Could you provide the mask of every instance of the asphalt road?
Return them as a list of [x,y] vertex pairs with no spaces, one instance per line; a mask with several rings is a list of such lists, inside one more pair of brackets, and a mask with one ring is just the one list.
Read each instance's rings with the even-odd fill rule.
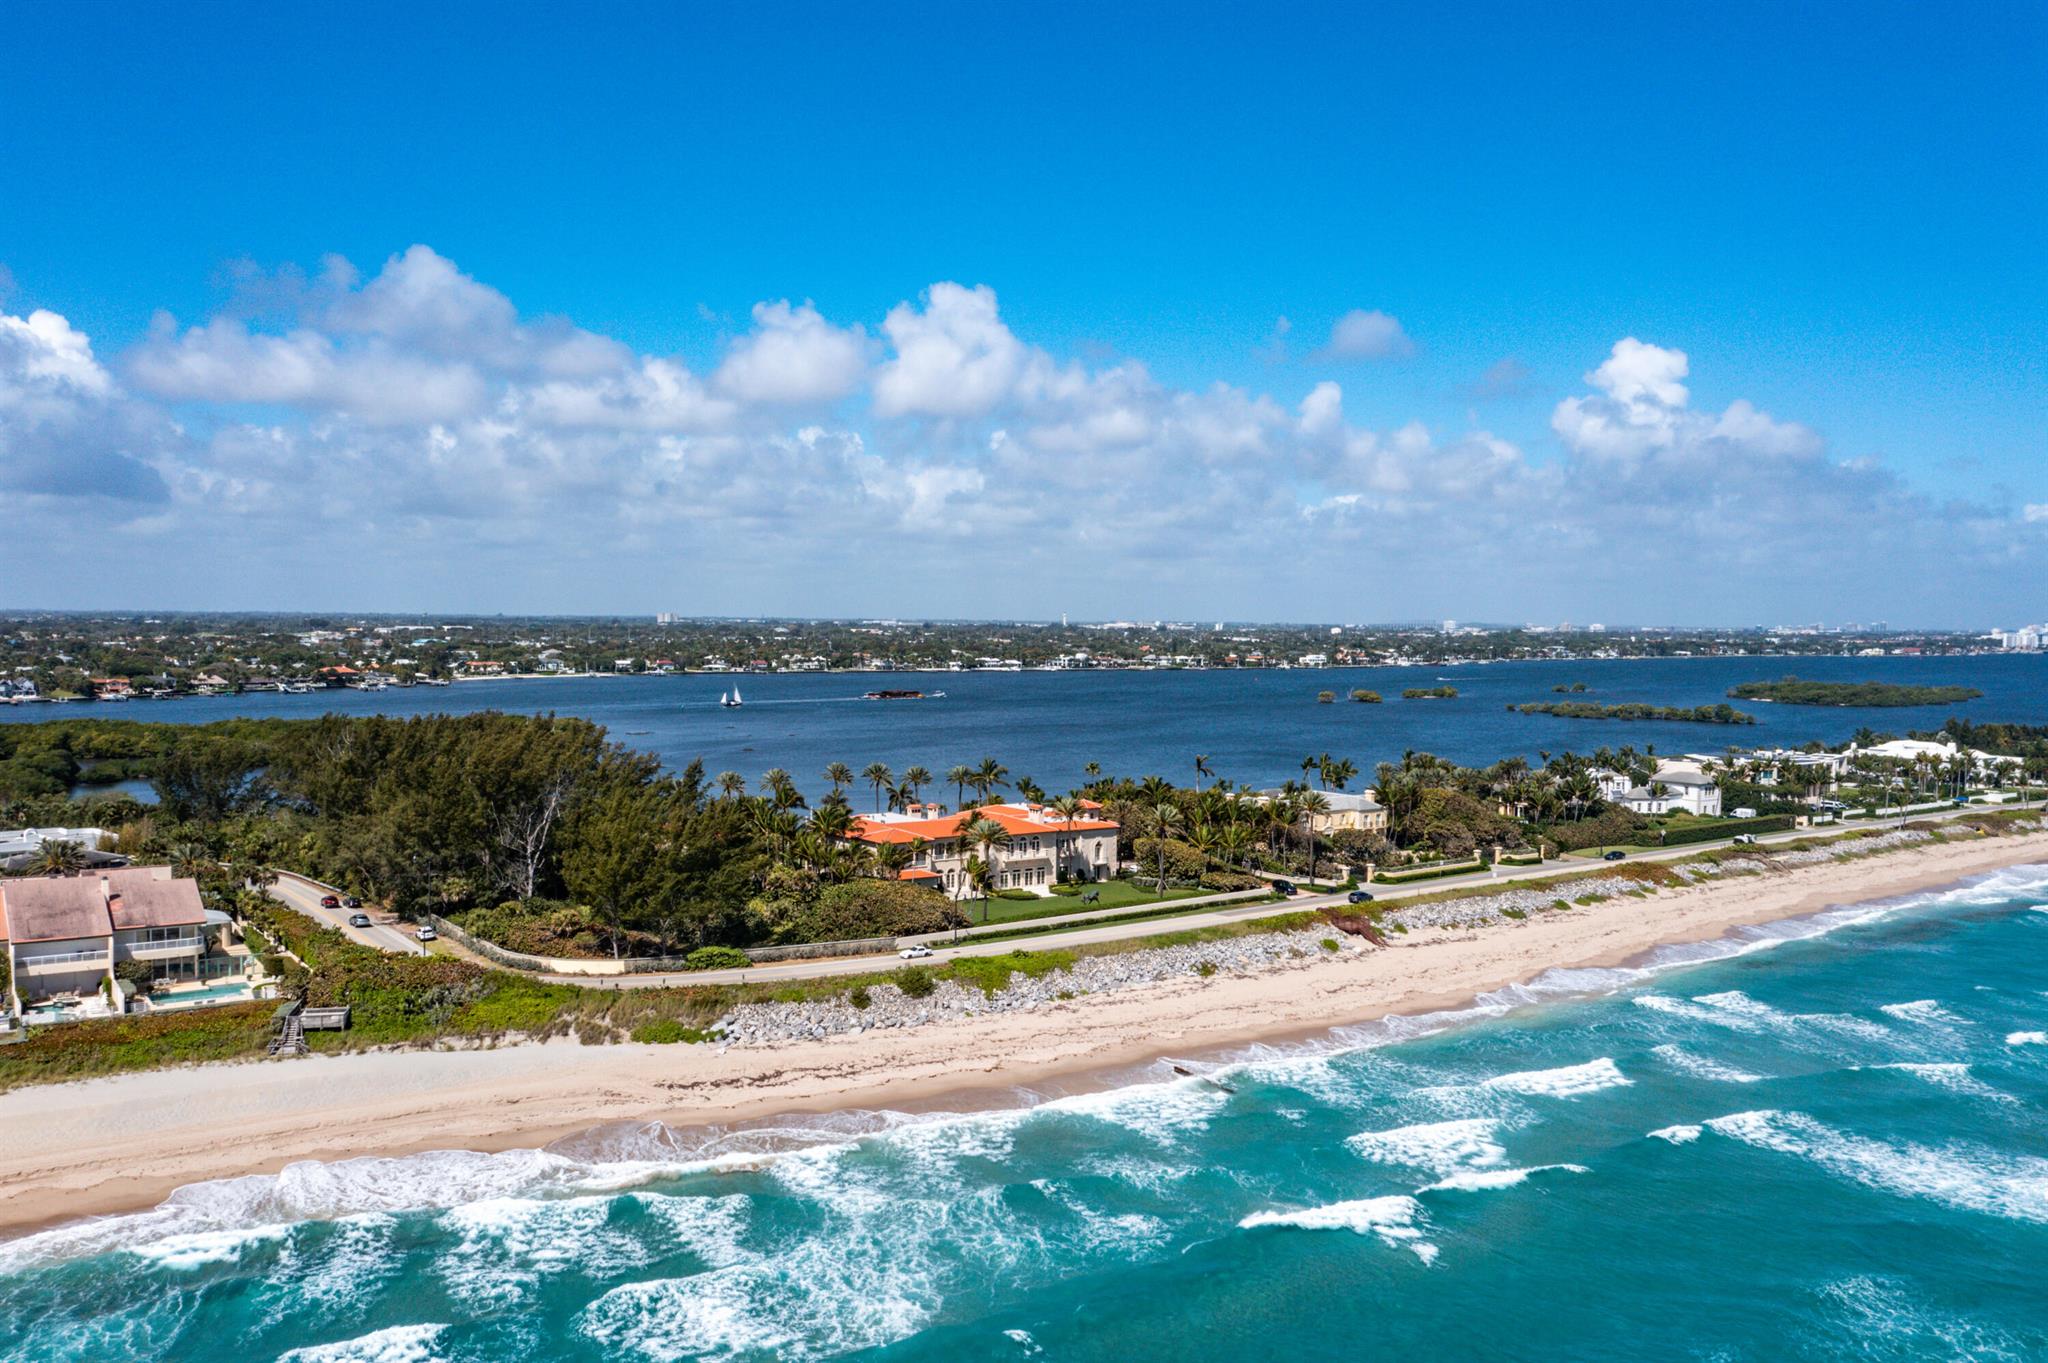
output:
[[[406,928],[393,917],[366,906],[362,910],[330,909],[321,906],[320,898],[331,891],[314,887],[289,877],[281,876],[267,888],[270,894],[292,908],[323,924],[337,929],[356,942],[389,953],[423,955],[429,954],[424,946],[412,940]],[[351,927],[347,920],[351,912],[364,912],[372,918],[372,926],[368,928]]]

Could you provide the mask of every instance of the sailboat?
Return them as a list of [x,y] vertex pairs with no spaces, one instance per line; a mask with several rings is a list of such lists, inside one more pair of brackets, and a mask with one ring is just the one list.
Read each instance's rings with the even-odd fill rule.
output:
[[743,703],[737,684],[730,693],[722,693],[720,704],[725,708],[738,708]]

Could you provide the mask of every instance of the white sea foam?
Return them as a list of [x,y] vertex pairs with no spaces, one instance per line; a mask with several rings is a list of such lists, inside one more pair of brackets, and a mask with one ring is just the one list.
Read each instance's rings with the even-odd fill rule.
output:
[[445,1324],[417,1324],[390,1327],[346,1341],[295,1348],[279,1356],[277,1363],[433,1363],[441,1357],[435,1347],[441,1334],[448,1328]]
[[197,1183],[178,1188],[157,1209],[63,1226],[0,1244],[0,1273],[36,1262],[123,1250],[140,1252],[168,1239],[183,1247],[192,1235],[246,1231],[371,1213],[445,1209],[508,1198],[570,1197],[623,1190],[661,1179],[761,1159],[760,1154],[591,1161],[529,1148],[492,1154],[455,1150],[396,1157],[365,1157],[334,1162],[299,1161],[275,1173]]
[[1733,1013],[1663,994],[1649,993],[1634,996],[1631,1001],[1635,1006],[1694,1022],[1720,1026],[1734,1030],[1753,1033],[1763,1031],[1762,1025],[1739,1013]]
[[1043,1352],[1042,1347],[1038,1345],[1031,1334],[1025,1329],[1004,1329],[1003,1335],[1020,1346],[1027,1356],[1037,1355]]
[[746,1224],[750,1199],[737,1195],[718,1198],[678,1197],[638,1194],[633,1201],[647,1216],[629,1228],[616,1223],[612,1198],[587,1198],[546,1200],[501,1198],[471,1203],[443,1214],[443,1223],[462,1238],[457,1249],[438,1257],[437,1268],[456,1298],[510,1304],[547,1277],[569,1271],[600,1278],[624,1272],[651,1258],[686,1250],[710,1266],[724,1266],[747,1258],[738,1243]]
[[1567,1163],[1546,1165],[1492,1170],[1471,1170],[1455,1173],[1422,1188],[1420,1192],[1445,1191],[1489,1191],[1517,1186],[1538,1173],[1552,1172],[1589,1173],[1587,1166]]
[[1205,1131],[1209,1122],[1228,1102],[1229,1094],[1212,1082],[1198,1078],[1158,1084],[1146,1084],[1058,1098],[1032,1109],[1034,1114],[1055,1113],[1087,1117],[1126,1129],[1157,1143],[1174,1143],[1180,1135]]
[[2004,1041],[2007,1046],[2048,1045],[2048,1031],[2016,1031],[2008,1034]]
[[1904,1072],[1935,1086],[1963,1095],[2005,1102],[2019,1101],[1971,1075],[1969,1064],[1954,1062],[1922,1063],[1917,1062],[1895,1062],[1874,1067],[1880,1069]]
[[1855,1341],[1860,1357],[1968,1359],[1975,1363],[2019,1363],[2037,1356],[2038,1350],[1998,1328],[1933,1304],[1899,1280],[1863,1275],[1828,1283],[1818,1291],[1828,1318],[1814,1352],[1834,1352],[1834,1345],[1844,1337]]
[[1765,1077],[1686,1050],[1674,1044],[1662,1044],[1653,1048],[1653,1053],[1672,1067],[1693,1077],[1719,1082],[1744,1084],[1758,1082]]
[[1936,1026],[1951,1027],[1971,1025],[1968,1021],[1946,1010],[1936,999],[1924,999],[1914,1001],[1882,1005],[1879,1011],[1895,1019],[1923,1026]]
[[150,1242],[129,1247],[129,1252],[168,1268],[182,1269],[237,1259],[252,1245],[281,1241],[290,1234],[291,1226],[277,1224],[263,1226],[203,1231],[170,1235]]
[[1893,1145],[1842,1132],[1801,1113],[1759,1109],[1714,1119],[1706,1125],[1717,1133],[1759,1148],[1803,1158],[1830,1172],[1885,1192],[1934,1200],[1956,1208],[2027,1221],[2048,1223],[2048,1159],[2015,1156],[1960,1143],[1938,1148],[1913,1144]]
[[1675,1145],[1687,1144],[1697,1140],[1703,1132],[1703,1126],[1690,1124],[1678,1124],[1659,1129],[1648,1133],[1649,1138],[1661,1139]]
[[1294,1211],[1269,1211],[1250,1214],[1239,1221],[1240,1228],[1276,1227],[1312,1230],[1341,1230],[1363,1235],[1374,1235],[1389,1246],[1410,1249],[1426,1264],[1434,1262],[1438,1249],[1425,1239],[1425,1231],[1416,1223],[1421,1214],[1421,1204],[1414,1198],[1403,1194],[1333,1203]]
[[1344,1144],[1356,1154],[1375,1162],[1423,1169],[1443,1177],[1457,1170],[1499,1165],[1506,1153],[1495,1137],[1501,1123],[1492,1118],[1469,1118],[1406,1126],[1378,1132],[1360,1133],[1348,1138]]
[[1610,1088],[1629,1085],[1633,1082],[1621,1073],[1611,1058],[1602,1057],[1579,1065],[1505,1074],[1483,1081],[1483,1087],[1523,1095],[1562,1098],[1576,1098]]

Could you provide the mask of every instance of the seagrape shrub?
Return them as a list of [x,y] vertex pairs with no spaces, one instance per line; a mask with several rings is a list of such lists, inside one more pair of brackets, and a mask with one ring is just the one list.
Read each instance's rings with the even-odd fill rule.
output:
[[1199,883],[1202,888],[1218,892],[1228,892],[1262,889],[1267,883],[1264,879],[1247,872],[1217,868],[1213,868],[1200,875]]
[[1166,878],[1171,881],[1193,882],[1199,879],[1206,868],[1206,858],[1193,846],[1175,839],[1141,838],[1134,843],[1134,873],[1140,880],[1157,877],[1163,848]]
[[1598,814],[1577,821],[1565,821],[1554,824],[1546,830],[1546,836],[1559,847],[1567,851],[1597,846],[1632,843],[1647,825],[1647,820],[1631,811],[1619,806],[1610,806]]
[[901,881],[865,879],[823,886],[812,901],[797,910],[778,937],[782,942],[815,942],[897,936],[943,931],[964,922],[954,902],[937,890]]
[[727,946],[711,945],[697,948],[688,953],[684,960],[685,968],[692,971],[729,968],[742,968],[751,965],[751,959],[741,950]]

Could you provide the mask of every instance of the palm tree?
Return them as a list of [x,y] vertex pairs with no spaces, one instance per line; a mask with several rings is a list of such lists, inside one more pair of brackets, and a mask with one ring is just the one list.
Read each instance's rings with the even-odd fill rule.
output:
[[893,772],[886,764],[877,761],[869,764],[861,773],[861,779],[870,784],[874,791],[876,812],[880,813],[882,789],[894,780]]
[[1015,783],[1017,791],[1024,799],[1036,803],[1043,803],[1045,799],[1045,792],[1039,785],[1028,776],[1019,776]]
[[773,768],[764,774],[761,780],[761,788],[764,793],[774,795],[792,782],[787,770],[779,768]]
[[1204,754],[1197,754],[1194,758],[1194,769],[1199,780],[1204,780],[1212,777],[1213,773],[1208,764],[1208,757]]
[[1324,770],[1325,783],[1334,790],[1343,791],[1348,781],[1358,774],[1358,769],[1354,763],[1347,758],[1330,764]]
[[854,781],[854,774],[849,766],[843,762],[835,761],[828,764],[823,774],[831,785],[836,794]]
[[957,764],[950,768],[946,776],[947,781],[956,785],[956,809],[964,805],[964,791],[967,785],[975,779],[975,771],[964,764]]
[[929,769],[921,765],[913,765],[905,770],[900,780],[901,786],[907,794],[909,803],[918,802],[922,788],[932,783],[933,777]]
[[1154,834],[1158,849],[1158,876],[1157,893],[1163,898],[1166,875],[1166,843],[1181,818],[1180,807],[1169,800],[1161,800],[1149,810],[1154,823]]
[[1093,761],[1084,764],[1084,773],[1092,782],[1100,778],[1102,771],[1100,764]]
[[86,866],[85,848],[80,842],[58,839],[42,841],[25,868],[28,874],[40,876],[70,876],[82,872]]
[[845,837],[850,830],[853,822],[853,816],[843,800],[827,798],[813,811],[808,826],[816,831],[822,837],[836,841]]
[[1307,834],[1310,856],[1309,880],[1314,881],[1317,865],[1316,818],[1329,815],[1331,806],[1325,795],[1315,790],[1302,794],[1295,802]]
[[[986,817],[976,816],[968,821],[960,830],[961,846],[973,849],[974,855],[969,862],[971,877],[975,860],[981,862],[981,874],[986,882],[985,888],[993,883],[993,853],[1009,844],[1010,836],[1001,825]],[[983,893],[983,922],[987,923],[988,895]]]
[[1241,865],[1249,853],[1252,839],[1250,830],[1244,823],[1232,822],[1224,826],[1217,836],[1216,845],[1218,851],[1227,863],[1232,866]]
[[1059,875],[1059,869],[1064,866],[1074,824],[1083,812],[1082,800],[1070,793],[1060,796],[1051,802],[1050,808],[1061,817],[1065,831],[1065,841],[1056,838],[1056,857],[1055,876]]
[[991,792],[1008,784],[1008,768],[991,757],[985,757],[975,770],[972,779],[981,803],[987,803]]
[[728,770],[720,773],[716,779],[716,783],[723,797],[730,799],[737,799],[746,793],[746,780],[739,772]]

